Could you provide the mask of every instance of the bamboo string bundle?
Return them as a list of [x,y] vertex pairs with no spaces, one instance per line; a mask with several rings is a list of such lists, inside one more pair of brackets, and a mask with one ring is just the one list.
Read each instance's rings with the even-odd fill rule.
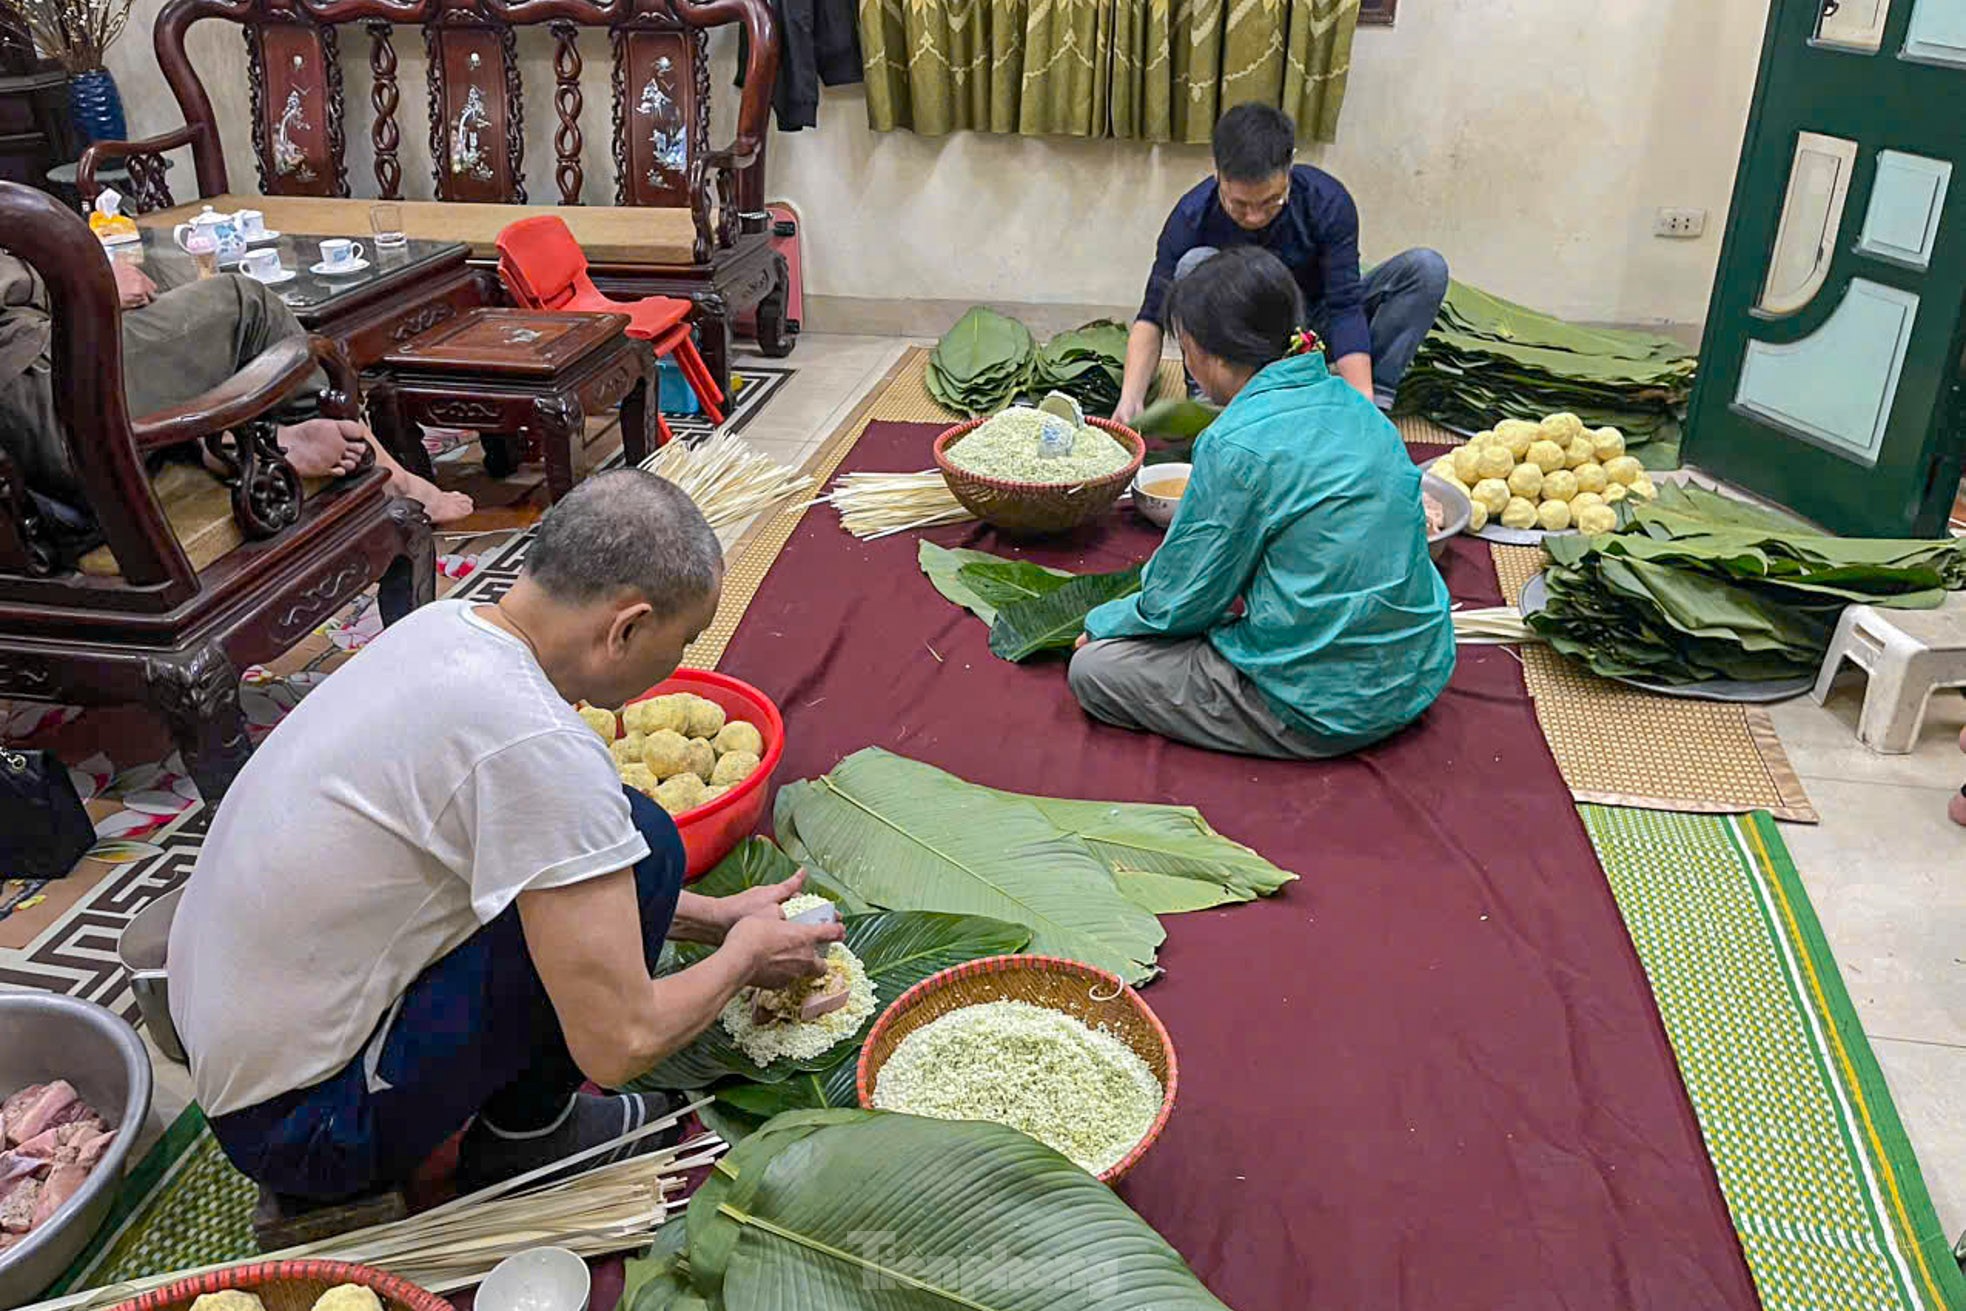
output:
[[930,470],[918,473],[850,473],[841,477],[829,492],[811,504],[831,504],[839,512],[843,528],[865,541],[901,532],[972,520],[974,516],[958,502],[940,471]]
[[1539,642],[1544,640],[1523,621],[1517,608],[1510,606],[1470,609],[1456,609],[1452,615],[1455,637],[1458,644],[1488,645]]
[[794,497],[809,493],[816,485],[810,476],[785,467],[726,430],[720,430],[693,447],[678,439],[661,448],[643,467],[679,486],[697,505],[713,528],[720,532]]
[[678,1144],[589,1169],[557,1182],[544,1182],[585,1161],[608,1156],[623,1147],[672,1127],[703,1104],[707,1097],[628,1134],[530,1172],[400,1220],[241,1260],[159,1274],[76,1293],[29,1306],[20,1311],[83,1311],[128,1300],[180,1279],[265,1261],[329,1259],[378,1267],[438,1294],[478,1284],[504,1258],[538,1245],[556,1245],[586,1257],[640,1248],[648,1244],[670,1213],[685,1206],[686,1173],[712,1163],[726,1148],[722,1140],[706,1133]]

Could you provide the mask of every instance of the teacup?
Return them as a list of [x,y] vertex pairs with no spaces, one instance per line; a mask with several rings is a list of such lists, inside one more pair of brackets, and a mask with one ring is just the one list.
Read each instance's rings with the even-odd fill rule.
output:
[[279,254],[277,250],[268,248],[250,251],[243,255],[240,261],[240,270],[245,274],[256,279],[263,280],[277,276],[282,270]]
[[361,259],[364,253],[364,249],[361,243],[339,238],[320,241],[319,248],[322,263],[329,268],[338,268],[355,262]]
[[233,215],[234,221],[241,234],[250,240],[258,239],[266,236],[266,230],[263,212],[253,209],[241,209]]

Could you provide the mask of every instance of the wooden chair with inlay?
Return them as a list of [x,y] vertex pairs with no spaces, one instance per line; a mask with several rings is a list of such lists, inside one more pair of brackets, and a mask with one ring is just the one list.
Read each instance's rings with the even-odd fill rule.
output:
[[[167,154],[189,148],[200,200],[221,209],[261,208],[270,226],[322,235],[359,235],[368,229],[367,202],[353,203],[356,190],[399,203],[407,236],[462,241],[486,268],[497,262],[496,235],[512,220],[545,211],[546,188],[525,167],[527,99],[518,50],[519,29],[544,27],[553,44],[553,207],[588,253],[599,290],[626,299],[665,295],[688,299],[715,386],[729,395],[729,342],[737,317],[753,310],[761,351],[779,357],[793,349],[795,328],[787,320],[788,269],[772,244],[762,201],[765,140],[779,51],[773,4],[760,0],[165,0],[153,34],[160,69],[184,116],[182,126],[145,140],[92,144],[78,166],[78,189],[87,200],[97,192],[96,169],[115,161],[127,169],[126,202],[134,212],[170,212],[177,205],[164,171]],[[215,109],[186,47],[189,28],[204,20],[237,25],[246,39],[256,190],[232,182]],[[405,126],[395,42],[419,29],[424,48],[431,166],[427,200],[406,198],[401,149]],[[744,76],[730,144],[712,147],[710,32],[733,27],[745,37]],[[582,106],[595,80],[582,71],[603,45],[609,57],[611,205],[594,204]],[[363,106],[344,97],[341,50],[361,34],[368,37],[371,90]],[[374,184],[349,178],[347,139],[365,130],[371,149]]]
[[[331,381],[318,406],[329,417],[358,418],[357,380],[335,348],[320,337],[285,340],[256,357],[226,383],[162,413],[132,419],[125,402],[119,296],[103,250],[84,222],[53,198],[16,184],[0,183],[0,227],[8,250],[38,272],[47,289],[54,400],[67,450],[101,544],[74,540],[46,516],[16,467],[0,452],[0,697],[77,704],[144,703],[162,716],[206,802],[215,804],[251,751],[239,697],[240,671],[281,655],[378,579],[384,619],[391,620],[434,596],[434,549],[430,525],[420,505],[387,492],[388,475],[369,460],[354,475],[304,486],[277,446],[273,413],[321,366]],[[222,480],[199,464],[168,462],[150,472],[157,453],[186,445],[212,452],[230,471]]]

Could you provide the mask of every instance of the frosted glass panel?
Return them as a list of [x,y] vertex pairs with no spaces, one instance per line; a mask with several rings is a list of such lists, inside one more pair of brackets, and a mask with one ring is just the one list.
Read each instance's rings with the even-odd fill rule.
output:
[[1966,66],[1966,0],[1916,0],[1904,49],[1904,57],[1921,61]]
[[1856,142],[1807,132],[1798,134],[1787,193],[1758,307],[1767,314],[1790,315],[1807,305],[1819,291],[1828,274],[1846,200],[1851,170],[1859,150]]
[[1927,268],[1938,233],[1952,169],[1951,163],[1893,151],[1879,153],[1875,180],[1858,247],[1861,252],[1921,269]]
[[1841,49],[1865,53],[1876,53],[1881,47],[1884,28],[1889,15],[1890,0],[1829,0],[1819,20],[1815,36],[1817,43]]
[[1915,294],[1861,279],[1853,279],[1844,298],[1818,331],[1791,344],[1749,342],[1736,398],[1737,405],[1865,465],[1874,465],[1884,437],[1919,301]]

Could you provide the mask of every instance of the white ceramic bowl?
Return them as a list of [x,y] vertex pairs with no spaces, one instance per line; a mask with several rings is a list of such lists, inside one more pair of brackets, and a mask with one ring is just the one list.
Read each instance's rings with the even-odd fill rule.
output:
[[541,1247],[520,1252],[499,1263],[481,1284],[473,1304],[477,1311],[586,1311],[590,1293],[590,1275],[584,1260],[562,1247]]
[[1156,495],[1152,488],[1176,477],[1185,479],[1191,475],[1192,465],[1188,463],[1165,463],[1143,467],[1136,475],[1132,488],[1133,504],[1137,511],[1152,523],[1165,527],[1170,523],[1180,500],[1178,496]]

